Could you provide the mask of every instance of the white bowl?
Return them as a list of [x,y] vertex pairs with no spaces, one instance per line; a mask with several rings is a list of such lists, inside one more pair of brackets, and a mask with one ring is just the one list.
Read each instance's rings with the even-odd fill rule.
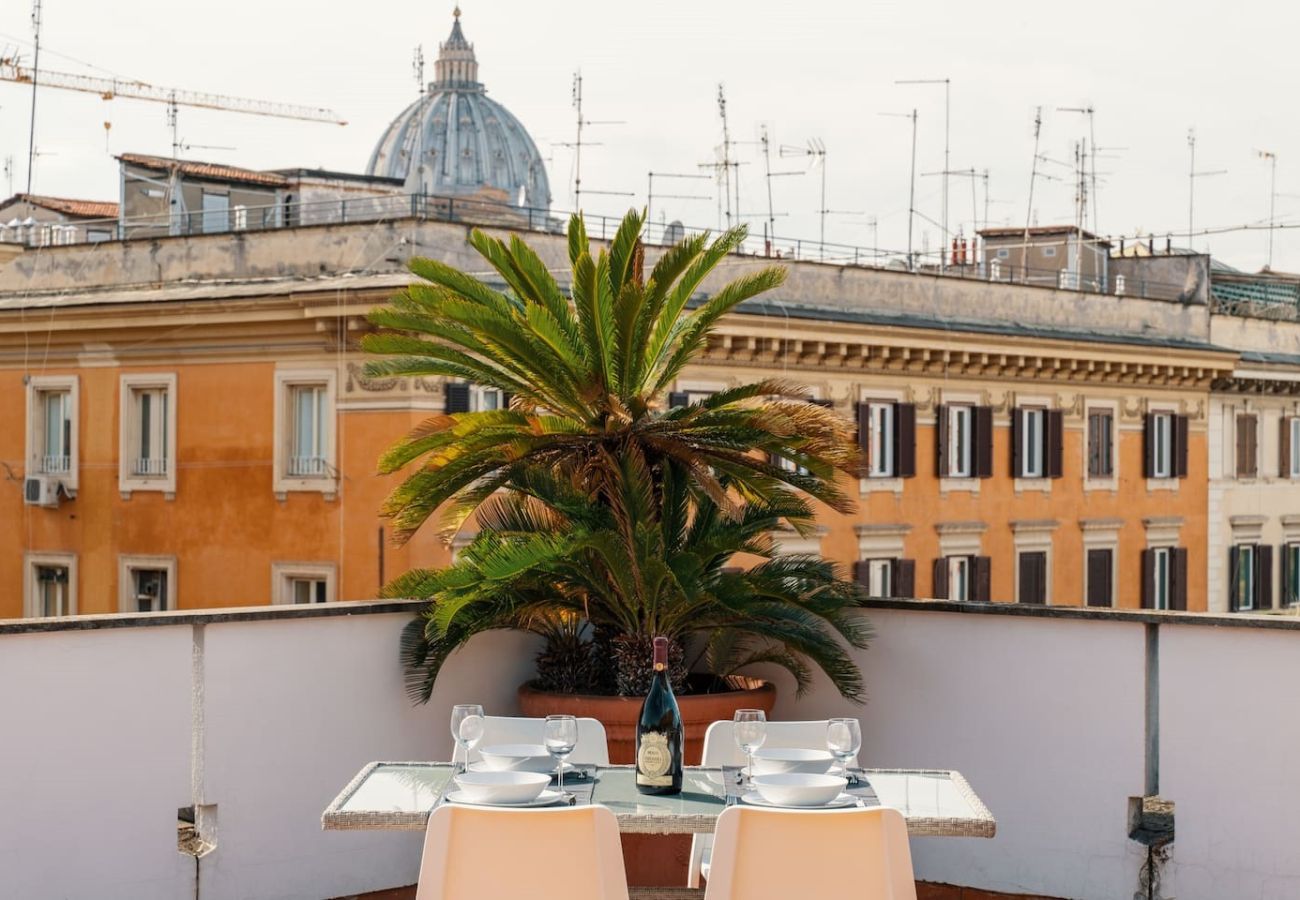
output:
[[751,780],[752,786],[764,800],[775,805],[793,807],[810,807],[823,806],[833,801],[847,786],[847,778],[822,774],[785,773],[754,776]]
[[504,744],[481,747],[478,750],[485,767],[494,771],[517,771],[545,773],[554,772],[556,765],[543,744]]
[[826,774],[833,763],[833,756],[827,751],[821,750],[790,748],[761,748],[753,753],[753,766],[755,775],[764,775],[790,773],[819,774]]
[[494,771],[490,772],[472,772],[461,774],[455,777],[456,784],[469,802],[490,804],[494,803],[505,804],[526,803],[536,799],[551,782],[547,774],[519,771]]

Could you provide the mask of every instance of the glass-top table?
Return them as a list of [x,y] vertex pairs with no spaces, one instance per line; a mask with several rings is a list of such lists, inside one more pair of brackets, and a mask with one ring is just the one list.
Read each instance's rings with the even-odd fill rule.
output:
[[[711,833],[720,812],[737,801],[736,769],[689,767],[685,770],[682,794],[667,796],[643,795],[636,791],[632,766],[584,767],[581,777],[565,776],[565,789],[573,793],[579,802],[599,803],[613,810],[623,833],[660,834]],[[863,806],[887,805],[904,813],[911,836],[994,837],[997,822],[961,774],[950,770],[857,769],[858,783],[849,787]],[[441,801],[454,769],[447,763],[409,762],[374,762],[365,766],[321,815],[324,830],[424,830],[430,813]]]

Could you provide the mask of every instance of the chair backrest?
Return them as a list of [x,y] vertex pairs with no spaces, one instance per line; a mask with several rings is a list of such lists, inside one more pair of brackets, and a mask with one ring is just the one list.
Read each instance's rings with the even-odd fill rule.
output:
[[917,900],[905,819],[897,810],[884,807],[820,811],[782,810],[737,806],[726,809],[718,818],[705,900],[786,900],[793,897],[825,897],[840,900]]
[[[542,744],[544,740],[544,718],[485,716],[483,737],[479,742],[478,747],[516,743]],[[609,764],[608,746],[605,728],[599,720],[592,718],[578,718],[578,742],[573,753],[568,759],[570,763],[604,766]],[[471,751],[471,760],[479,759],[478,751]]]
[[531,898],[535,900],[627,900],[628,893],[617,819],[609,809],[599,805],[537,809],[491,809],[443,804],[432,813],[428,825],[415,900],[491,900],[495,898]]
[[[767,721],[764,748],[791,748],[826,749],[828,720],[806,721]],[[703,745],[702,764],[706,766],[745,765],[746,759],[734,741],[734,722],[727,720],[720,720],[712,723],[707,729]],[[851,763],[856,765],[856,757]]]

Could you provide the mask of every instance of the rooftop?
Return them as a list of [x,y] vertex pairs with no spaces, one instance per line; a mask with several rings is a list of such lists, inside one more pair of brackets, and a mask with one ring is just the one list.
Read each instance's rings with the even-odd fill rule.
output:
[[76,199],[23,193],[18,193],[5,200],[0,202],[0,210],[15,204],[26,203],[77,218],[100,219],[117,218],[119,207],[117,202]]

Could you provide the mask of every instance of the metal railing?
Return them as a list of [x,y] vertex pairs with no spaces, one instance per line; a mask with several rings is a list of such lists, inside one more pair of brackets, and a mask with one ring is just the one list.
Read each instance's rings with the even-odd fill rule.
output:
[[40,460],[40,472],[43,474],[67,474],[70,470],[70,457],[65,455],[43,455]]
[[163,476],[167,475],[168,469],[167,460],[164,458],[137,458],[134,463],[133,474],[140,476]]
[[289,458],[288,469],[288,475],[295,477],[314,477],[323,476],[328,473],[328,465],[324,458],[317,456],[293,456]]
[[[0,223],[0,243],[17,243],[32,247],[57,246],[162,237],[244,233],[304,227],[360,223],[376,223],[408,219],[468,224],[558,235],[565,234],[570,213],[546,208],[524,207],[488,199],[416,193],[380,195],[302,202],[280,202],[259,206],[237,206],[224,210],[191,211],[68,223]],[[974,245],[958,254],[947,250],[908,253],[884,248],[769,235],[750,235],[737,250],[738,254],[774,259],[880,269],[944,278],[1035,286],[1088,293],[1126,296],[1122,280],[1108,274],[1073,273],[1058,267],[1036,267],[994,256],[982,257]],[[646,222],[642,238],[648,245],[671,245],[690,235],[718,229],[672,223]],[[589,237],[601,240],[613,239],[623,217],[586,213],[584,217]],[[1186,283],[1142,280],[1142,296],[1153,299],[1182,300]]]

